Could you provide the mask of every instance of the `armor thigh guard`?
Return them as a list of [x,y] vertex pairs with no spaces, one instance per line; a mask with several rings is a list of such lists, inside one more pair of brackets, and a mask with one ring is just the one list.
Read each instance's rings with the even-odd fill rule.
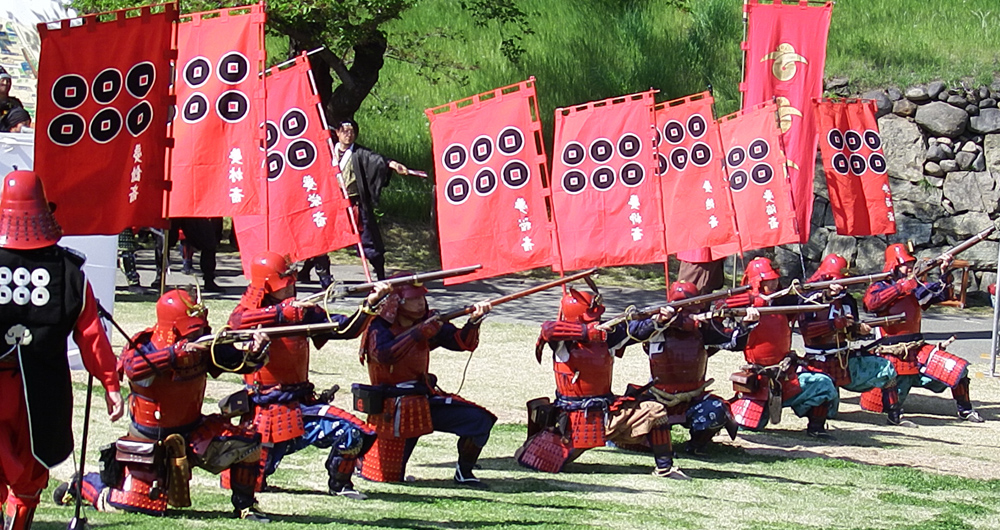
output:
[[605,425],[606,417],[605,411],[601,408],[593,407],[585,409],[568,411],[570,436],[573,449],[586,449],[596,447],[603,447],[606,443]]
[[862,393],[860,399],[860,405],[863,410],[879,413],[885,412],[883,404],[883,393],[881,388],[873,388]]
[[434,431],[428,396],[422,395],[409,395],[386,398],[382,413],[369,415],[368,422],[377,433],[380,438],[398,438],[402,439],[417,437]]
[[927,344],[918,352],[918,360],[921,365],[919,370],[921,374],[951,388],[955,387],[958,383],[967,373],[968,361],[942,350],[934,346]]
[[845,351],[839,354],[833,354],[822,356],[818,356],[810,355],[806,357],[806,362],[809,370],[823,373],[829,376],[837,387],[848,386],[851,382],[851,375],[848,368],[848,361],[847,352]]
[[531,436],[519,450],[518,463],[532,469],[553,473],[558,473],[562,469],[570,454],[572,447],[557,434],[546,429]]
[[167,511],[167,497],[165,480],[152,465],[131,463],[125,465],[125,477],[120,488],[111,488],[107,503],[114,507],[125,511],[143,513],[148,515],[161,516]]
[[767,400],[763,400],[744,398],[739,398],[729,404],[733,415],[734,421],[742,427],[752,430],[761,430],[766,426],[768,421],[767,410]]
[[405,466],[404,456],[406,440],[401,438],[385,437],[378,437],[371,448],[362,460],[361,474],[365,479],[377,482],[403,482]]
[[298,401],[286,403],[278,403],[257,406],[253,422],[254,430],[260,434],[263,443],[277,443],[300,437],[304,434],[304,426],[302,413]]

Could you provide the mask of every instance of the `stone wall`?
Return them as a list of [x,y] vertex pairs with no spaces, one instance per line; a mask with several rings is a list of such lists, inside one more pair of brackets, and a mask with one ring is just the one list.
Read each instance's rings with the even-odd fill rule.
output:
[[[1000,213],[1000,189],[996,180],[1000,175],[1000,84],[975,88],[946,86],[944,82],[932,82],[925,86],[867,92],[860,97],[877,101],[879,122],[896,212],[897,233],[891,236],[855,237],[837,235],[829,203],[821,160],[817,158],[814,208],[811,237],[805,246],[791,245],[774,249],[773,256],[786,275],[801,274],[803,260],[810,274],[825,254],[835,252],[846,257],[857,271],[867,273],[881,271],[885,246],[891,243],[912,241],[918,258],[933,257],[987,227]],[[987,285],[996,281],[998,235],[992,237],[958,256],[971,262],[974,273],[970,278],[970,291],[985,290]],[[834,79],[827,83],[827,91],[842,96],[851,95],[848,86],[841,80]]]

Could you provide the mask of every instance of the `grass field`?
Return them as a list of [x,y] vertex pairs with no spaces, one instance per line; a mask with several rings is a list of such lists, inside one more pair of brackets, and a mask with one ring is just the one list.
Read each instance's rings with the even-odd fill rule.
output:
[[[440,385],[487,407],[500,418],[483,456],[479,475],[493,487],[487,492],[453,487],[455,437],[436,433],[422,439],[407,470],[417,481],[400,485],[357,482],[372,498],[361,503],[324,495],[326,453],[309,449],[288,458],[270,482],[284,490],[259,496],[263,510],[276,515],[271,528],[539,528],[822,529],[994,529],[1000,513],[1000,453],[995,442],[1000,432],[1000,381],[986,378],[973,379],[973,398],[989,422],[978,426],[957,421],[950,399],[917,391],[908,402],[908,417],[922,426],[915,430],[886,427],[881,417],[858,410],[856,397],[845,393],[841,417],[830,423],[838,442],[826,444],[804,436],[805,421],[786,414],[783,422],[764,433],[744,433],[733,443],[723,436],[708,460],[694,460],[681,455],[677,462],[694,480],[680,483],[651,476],[651,456],[605,448],[590,451],[557,476],[518,467],[511,456],[524,438],[524,401],[552,393],[551,360],[536,365],[533,353],[537,326],[486,321],[481,348],[472,355],[464,385],[461,377],[469,356],[465,353],[439,352],[432,356],[432,371],[440,376]],[[173,511],[167,520],[128,514],[87,513],[94,527],[159,530],[163,528],[233,528],[227,493],[216,487],[216,477],[198,469],[193,473],[193,508]],[[321,388],[366,380],[366,370],[357,361],[356,341],[332,343],[312,356],[311,379]],[[614,389],[648,378],[647,361],[637,348],[616,363]],[[96,470],[96,448],[125,433],[125,422],[114,425],[95,415],[89,442],[88,467]],[[115,315],[130,333],[145,326],[153,308],[151,303],[118,303]],[[741,361],[739,354],[723,353],[711,358],[709,371],[719,394],[730,395],[726,377]],[[36,519],[36,529],[63,529],[73,510],[45,501]],[[217,400],[240,387],[237,377],[230,375],[209,382],[205,413],[214,412]],[[77,433],[82,421],[85,377],[75,373]],[[209,301],[211,321],[217,325],[225,319],[233,303]],[[52,471],[55,478],[68,479],[74,466],[69,462]],[[349,397],[341,392],[334,403],[348,409]],[[685,441],[687,433],[675,428],[675,441]]]

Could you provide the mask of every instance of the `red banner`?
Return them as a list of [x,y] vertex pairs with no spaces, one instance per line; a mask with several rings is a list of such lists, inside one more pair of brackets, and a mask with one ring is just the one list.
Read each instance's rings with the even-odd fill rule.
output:
[[294,262],[358,243],[358,236],[349,216],[349,203],[339,185],[339,167],[332,163],[331,140],[314,86],[308,59],[303,55],[296,58],[294,66],[283,70],[272,68],[267,78],[268,90],[266,131],[267,215],[238,216],[234,218],[245,273],[249,271],[249,263],[255,255],[267,250],[290,256]]
[[811,99],[822,96],[826,49],[833,4],[829,2],[818,6],[810,6],[805,2],[762,4],[757,0],[748,0],[745,6],[749,21],[747,42],[743,43],[745,53],[746,77],[740,88],[744,93],[743,108],[747,109],[764,102],[777,101],[785,152],[789,161],[789,169],[801,243],[808,241],[813,201],[813,183],[817,142],[817,124]]
[[430,123],[435,162],[436,198],[442,265],[445,269],[480,264],[484,267],[473,274],[445,280],[447,285],[550,265],[552,261],[551,224],[547,217],[543,181],[546,170],[534,77],[521,83],[498,89],[425,111]]
[[712,108],[714,100],[709,91],[656,105],[655,114],[657,130],[658,170],[662,192],[666,230],[666,251],[671,254],[706,247],[739,243],[728,183],[722,165],[722,151],[718,125],[714,118]]
[[554,266],[555,270],[574,270],[592,267],[665,262],[663,212],[656,172],[655,125],[653,114],[653,90],[572,107],[556,109],[553,165],[551,190],[560,260]]
[[265,18],[262,5],[254,4],[246,7],[185,15],[178,27],[178,51],[176,95],[177,115],[173,120],[174,147],[171,169],[172,189],[169,204],[169,217],[198,217],[231,216],[260,213],[263,200],[258,197],[264,182],[262,152],[259,148],[262,137],[260,126],[264,118],[264,89],[260,74],[264,64],[263,29]]
[[42,40],[39,64],[34,168],[43,180],[49,200],[59,205],[55,214],[66,235],[115,234],[130,226],[163,226],[164,174],[167,145],[167,118],[172,101],[169,92],[173,23],[177,18],[176,4],[166,4],[155,14],[147,7],[139,8],[139,16],[126,16],[126,10],[115,12],[117,19],[99,23],[96,15],[83,17],[81,26],[66,20],[37,26]]
[[[747,111],[741,111],[722,118],[719,125],[725,152],[725,159],[740,238],[740,247],[745,251],[799,241],[795,225],[795,215],[786,167],[786,158],[781,148],[780,131],[776,119],[777,106],[770,102]],[[713,248],[713,257],[719,257],[740,251],[733,245]]]
[[891,192],[888,181],[886,160],[882,150],[882,143],[875,114],[876,106],[873,101],[820,99],[815,101],[820,133],[820,146],[823,158],[828,190],[838,234],[856,236],[892,234],[896,231]]

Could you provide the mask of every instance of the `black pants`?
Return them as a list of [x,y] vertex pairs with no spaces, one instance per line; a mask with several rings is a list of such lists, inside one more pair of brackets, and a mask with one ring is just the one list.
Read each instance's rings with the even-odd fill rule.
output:
[[[183,229],[185,236],[185,243],[201,252],[200,267],[205,281],[214,281],[216,275],[217,261],[216,256],[223,228],[223,218],[176,218],[171,220],[171,224],[168,242],[168,247],[172,247],[177,242],[179,235],[178,231]],[[158,271],[162,262],[162,249],[157,245],[157,255]]]
[[373,207],[366,204],[361,204],[356,198],[351,200],[359,210],[359,223],[360,237],[365,256],[374,269],[377,279],[382,280],[386,278],[385,267],[385,249],[384,244],[378,223]]

